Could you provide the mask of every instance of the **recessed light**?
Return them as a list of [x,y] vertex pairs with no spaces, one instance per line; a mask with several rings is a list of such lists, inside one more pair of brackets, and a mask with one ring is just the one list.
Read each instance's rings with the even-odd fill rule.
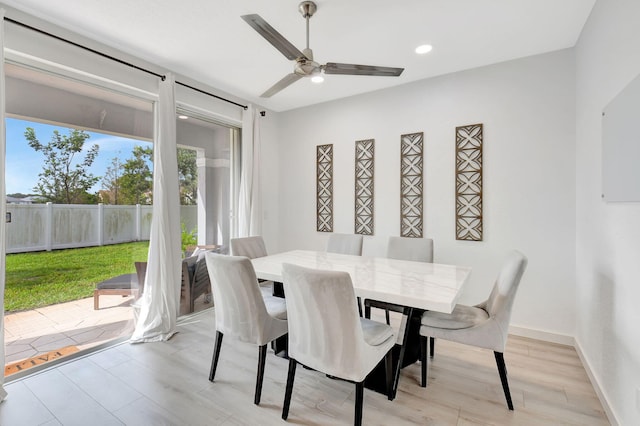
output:
[[431,51],[432,50],[432,46],[428,44],[423,44],[425,45],[421,45],[416,48],[415,51],[418,54],[425,54]]
[[324,81],[324,77],[321,75],[314,75],[311,79],[312,82],[318,84],[323,82]]
[[188,116],[186,115],[178,115],[178,118],[184,120],[188,119]]

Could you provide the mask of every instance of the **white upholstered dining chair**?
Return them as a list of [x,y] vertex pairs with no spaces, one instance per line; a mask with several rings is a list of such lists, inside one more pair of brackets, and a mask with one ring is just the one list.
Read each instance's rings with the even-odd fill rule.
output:
[[[243,256],[252,259],[266,256],[268,255],[264,241],[262,236],[251,236],[249,237],[243,237],[230,239],[230,254],[233,256]],[[274,294],[274,284],[272,281],[258,280],[261,292],[266,296]]]
[[250,259],[267,256],[267,252],[263,237],[259,236],[251,236],[249,237],[234,238],[230,239],[230,254],[233,256],[244,256]]
[[380,361],[385,357],[386,379],[388,396],[391,400],[392,351],[395,341],[394,331],[388,325],[358,317],[355,295],[351,279],[348,273],[339,271],[328,271],[311,269],[289,264],[283,264],[283,278],[287,303],[289,323],[289,367],[282,418],[286,420],[288,415],[297,363],[334,377],[354,382],[356,386],[355,411],[355,424],[360,425],[362,421],[362,413],[364,380]]
[[[361,256],[362,254],[363,239],[362,235],[354,234],[349,234],[333,233],[329,235],[326,251],[330,253],[344,254]],[[361,299],[357,296],[357,304],[359,316],[363,316]]]
[[265,296],[261,293],[252,263],[247,257],[228,256],[211,253],[206,253],[205,258],[211,279],[215,306],[216,332],[216,337],[209,378],[210,382],[214,380],[222,342],[224,335],[231,335],[243,342],[252,343],[259,347],[258,367],[254,400],[254,404],[259,404],[260,400],[267,348],[267,344],[277,338],[286,334],[288,329],[286,304],[283,298],[271,296]]
[[412,238],[392,236],[388,239],[387,252],[387,258],[394,259],[433,263],[433,239],[427,238]]
[[[388,240],[387,251],[387,258],[391,259],[404,260],[433,263],[433,240],[426,238],[412,238],[391,236]],[[370,319],[371,307],[385,310],[386,323],[390,325],[390,320],[389,311],[403,312],[404,307],[391,303],[367,299],[364,300],[365,311],[365,317]]]
[[363,239],[362,235],[352,234],[347,234],[333,233],[329,235],[326,251],[332,253],[355,255],[361,256],[362,252]]
[[431,338],[431,356],[433,356],[435,338],[440,338],[477,347],[493,350],[503,389],[509,410],[513,410],[513,406],[507,378],[507,372],[503,355],[508,335],[508,330],[513,304],[518,287],[527,264],[527,257],[515,250],[510,253],[505,261],[488,299],[484,302],[474,306],[456,305],[451,314],[428,311],[423,314],[420,329],[422,352],[422,387],[426,386],[427,378],[427,337]]

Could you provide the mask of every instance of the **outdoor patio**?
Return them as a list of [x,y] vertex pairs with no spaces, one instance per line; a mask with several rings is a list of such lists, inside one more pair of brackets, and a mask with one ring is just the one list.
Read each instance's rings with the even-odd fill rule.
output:
[[130,305],[134,297],[110,296],[102,296],[100,300],[101,309],[93,310],[93,297],[44,307],[33,310],[7,314],[5,320],[6,366],[11,364],[69,347],[68,353],[78,352],[127,335],[133,331],[133,315]]
[[[56,351],[63,355],[68,355],[99,346],[113,340],[129,336],[133,330],[132,296],[126,296],[100,296],[100,310],[94,310],[92,297],[45,307],[33,310],[7,314],[5,318],[6,366],[10,366],[11,372],[15,373],[27,367],[41,364],[46,361],[34,359],[40,356],[52,360],[60,357],[51,353]],[[195,301],[195,312],[213,306],[209,303],[205,303],[205,297],[203,295]],[[30,362],[21,363],[26,360]]]

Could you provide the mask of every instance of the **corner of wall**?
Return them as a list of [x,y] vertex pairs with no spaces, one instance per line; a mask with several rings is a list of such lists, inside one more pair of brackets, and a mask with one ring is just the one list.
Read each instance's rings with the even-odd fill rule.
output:
[[592,385],[610,423],[614,426],[621,425],[617,418],[609,401],[605,394],[604,390],[600,385],[586,356],[582,349],[582,347],[578,338],[576,338],[574,346]]

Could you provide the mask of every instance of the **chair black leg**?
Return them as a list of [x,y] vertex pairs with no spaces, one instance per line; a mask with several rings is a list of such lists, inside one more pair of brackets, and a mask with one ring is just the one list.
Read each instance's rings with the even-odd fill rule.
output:
[[369,304],[368,306],[365,300],[364,316],[365,318],[370,319],[371,317],[371,307]]
[[363,412],[363,401],[364,381],[362,382],[356,383],[355,413],[354,424],[356,426],[361,426],[362,422]]
[[430,357],[432,358],[434,357],[435,347],[435,339],[434,337],[430,337]]
[[219,331],[216,331],[216,338],[214,347],[214,351],[212,359],[211,369],[210,370],[209,381],[213,381],[215,376],[218,361],[222,342],[223,338],[223,333]]
[[388,400],[393,400],[393,352],[391,348],[385,356],[385,370],[386,380],[387,392]]
[[295,374],[296,367],[297,363],[295,359],[291,358],[289,360],[289,364],[287,380],[285,395],[284,403],[283,404],[282,419],[287,420],[291,399],[292,393]]
[[494,351],[494,353],[497,365],[501,380],[505,396],[509,410],[513,411],[514,410],[511,397],[507,377],[507,373],[503,353]]
[[360,317],[363,317],[362,302],[360,297],[357,297],[357,301],[359,314]]
[[428,361],[427,352],[428,350],[427,345],[428,341],[428,337],[420,336],[420,343],[421,377],[421,387],[427,387],[427,375]]
[[260,346],[259,345],[258,367],[257,372],[256,387],[255,391],[254,404],[258,405],[260,403],[262,386],[263,382],[264,372],[266,358],[267,348],[267,344]]
[[390,318],[389,309],[385,309],[386,324],[389,325],[390,325]]

